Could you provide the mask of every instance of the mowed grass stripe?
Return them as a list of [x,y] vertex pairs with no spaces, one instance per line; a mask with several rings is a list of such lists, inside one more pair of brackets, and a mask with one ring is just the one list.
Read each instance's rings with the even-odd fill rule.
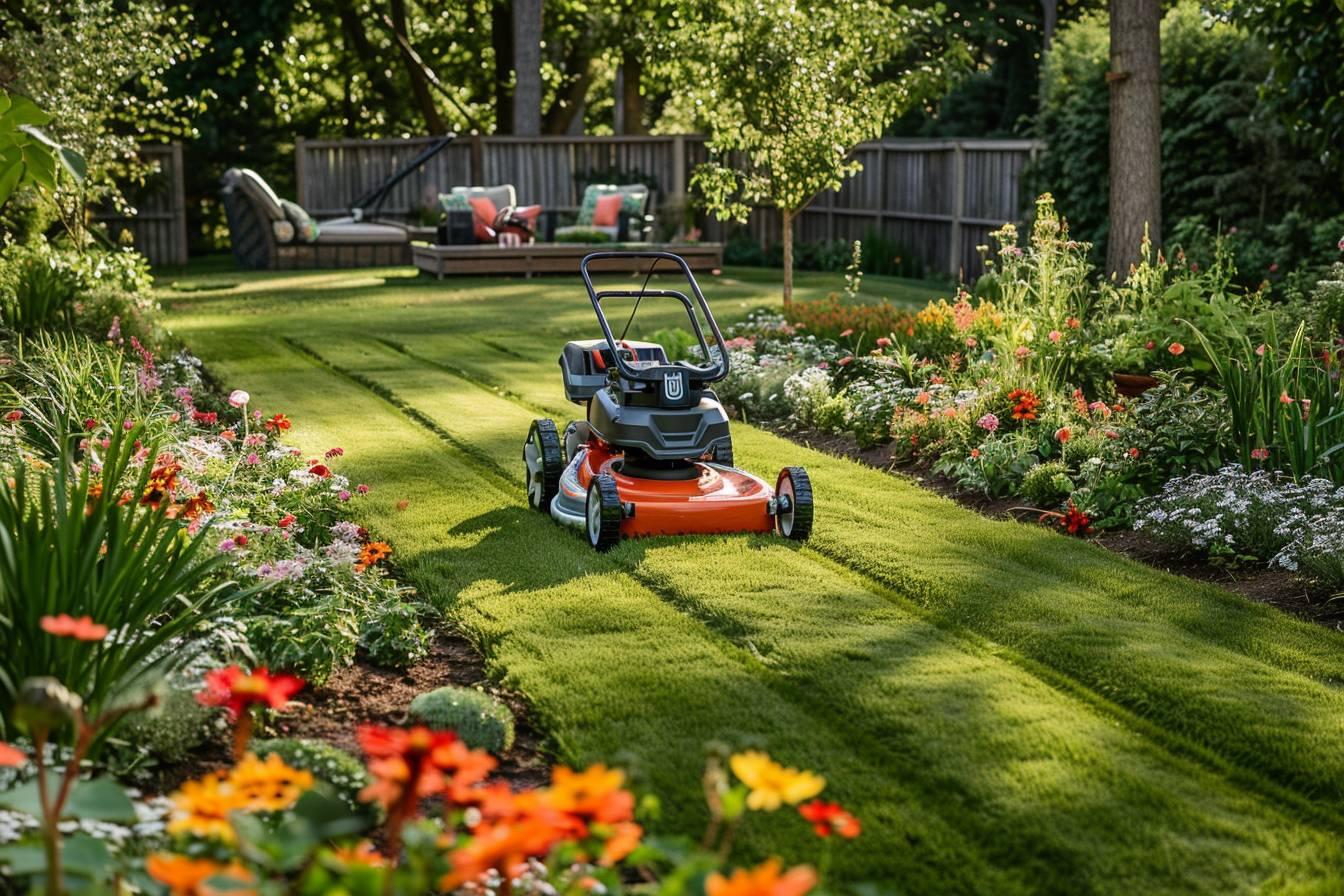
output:
[[[914,617],[776,539],[734,538],[627,541],[612,556],[635,569],[639,581],[762,660],[777,692],[794,705],[807,706],[829,730],[844,731],[855,748],[882,759],[883,774],[906,780],[932,803],[955,791],[962,798],[940,809],[958,829],[972,833],[1004,867],[1025,868],[1043,891],[1062,892],[1071,885],[1098,891],[1255,889],[1300,857],[1299,849],[1329,837],[1293,822],[1209,772],[1176,759],[1008,663]],[[331,358],[368,365],[359,371],[460,438],[515,449],[529,412],[462,380],[360,343],[333,348]],[[864,783],[837,782],[836,794],[849,802],[864,803]],[[1325,866],[1308,859],[1303,880],[1324,873]],[[1162,849],[1171,860],[1159,866],[1143,860]],[[1096,857],[1104,852],[1107,864],[1100,873]],[[576,537],[572,550],[588,550]],[[500,436],[510,420],[516,431]]]
[[[734,438],[739,464],[765,474],[791,463],[807,466],[818,495],[814,548],[917,603],[937,621],[1001,643],[1142,718],[1311,799],[1340,800],[1344,788],[1344,637],[1216,588],[1145,567],[1093,546],[1024,524],[990,520],[905,481],[843,459],[816,452],[750,426],[734,424]],[[557,372],[548,372],[538,359],[529,375],[525,365],[516,362],[510,391],[562,414],[579,409],[543,395],[562,395]],[[448,341],[460,356],[462,335],[409,338],[407,348],[416,356],[433,357]],[[493,362],[480,352],[474,361],[457,358],[473,375],[488,383]]]
[[[597,557],[567,532],[522,505],[519,491],[475,465],[382,399],[277,339],[212,330],[192,337],[223,382],[248,384],[256,408],[283,410],[296,419],[292,441],[311,453],[339,444],[346,450],[342,471],[375,487],[352,511],[397,547],[396,560],[407,577],[433,604],[448,609],[486,650],[493,672],[528,695],[564,758],[578,763],[632,759],[643,784],[665,797],[665,829],[692,832],[707,821],[697,790],[706,740],[765,746],[791,762],[821,769],[836,782],[864,782],[855,805],[870,826],[870,839],[837,850],[837,872],[850,879],[906,880],[920,892],[968,892],[983,886],[1004,894],[1033,892],[1032,882],[1017,869],[996,869],[980,850],[877,758],[857,751],[844,731],[830,730],[816,715],[778,695],[767,683],[768,671],[745,650],[725,650],[718,637],[664,603],[610,559]],[[783,814],[755,817],[742,844],[744,856],[809,855],[816,846],[805,826]]]

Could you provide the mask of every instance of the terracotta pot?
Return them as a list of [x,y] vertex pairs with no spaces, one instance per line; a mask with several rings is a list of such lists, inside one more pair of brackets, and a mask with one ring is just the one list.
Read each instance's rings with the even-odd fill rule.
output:
[[1140,374],[1113,373],[1112,378],[1120,395],[1128,397],[1138,397],[1148,390],[1159,385],[1159,380],[1151,376]]

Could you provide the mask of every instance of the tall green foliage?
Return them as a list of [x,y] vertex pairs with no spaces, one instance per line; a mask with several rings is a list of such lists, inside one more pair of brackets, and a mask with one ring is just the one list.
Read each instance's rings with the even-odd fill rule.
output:
[[[1295,150],[1280,124],[1258,101],[1258,89],[1270,70],[1271,52],[1261,41],[1236,26],[1207,19],[1196,2],[1183,0],[1164,16],[1161,33],[1163,126],[1162,145],[1163,220],[1174,222],[1194,216],[1213,226],[1255,227],[1274,222],[1292,207],[1315,208],[1324,198],[1321,168]],[[1061,29],[1044,61],[1042,79],[1042,104],[1033,130],[1049,145],[1034,173],[1039,190],[1050,190],[1069,212],[1072,232],[1080,239],[1094,243],[1103,256],[1108,228],[1108,90],[1105,78],[1110,44],[1106,14],[1096,11]]]
[[[205,537],[188,532],[189,524],[143,502],[150,491],[155,449],[146,450],[149,462],[138,456],[140,429],[123,432],[119,426],[94,462],[75,466],[67,455],[45,470],[22,465],[0,483],[0,722],[9,730],[17,687],[31,676],[55,676],[82,697],[91,716],[109,707],[171,665],[174,657],[160,649],[172,639],[188,632],[224,606],[234,592],[233,585],[216,581],[225,556],[205,548]],[[59,615],[88,616],[109,630],[101,641],[59,637],[43,630],[42,617]]]

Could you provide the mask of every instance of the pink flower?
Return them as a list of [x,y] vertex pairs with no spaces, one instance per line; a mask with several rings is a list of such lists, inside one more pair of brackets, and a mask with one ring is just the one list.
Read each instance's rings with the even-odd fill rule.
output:
[[998,417],[992,413],[987,413],[977,420],[977,426],[989,432],[996,432],[1000,425]]
[[338,495],[338,499],[343,502],[350,500],[351,496],[351,492],[347,490],[341,490]]
[[1155,347],[1155,341],[1150,340],[1145,343],[1146,350],[1152,351]]
[[887,337],[881,337],[876,340],[876,345],[881,348],[889,347],[892,343],[891,339]]
[[1263,357],[1267,348],[1266,344],[1262,343],[1255,350],[1255,355]]
[[249,393],[240,389],[231,392],[228,398],[229,404],[236,408],[241,408],[247,405],[250,401],[250,397]]
[[1051,330],[1048,335],[1049,340],[1053,343],[1058,343],[1062,338],[1062,333],[1057,330]]
[[852,328],[848,328],[840,332],[839,337],[841,338],[845,338],[852,335],[854,331]]
[[218,547],[219,553],[227,553],[236,549],[237,545],[236,541],[232,538],[225,538],[219,543]]
[[369,485],[360,483],[355,490],[362,495],[369,493]]
[[1269,267],[1269,273],[1276,273],[1279,267],[1276,261],[1275,263],[1271,263]]
[[257,465],[261,463],[261,459],[254,451],[253,453],[249,453],[245,459],[245,463],[248,465]]
[[1023,359],[1031,354],[1031,350],[1026,346],[1019,346],[1015,351],[1016,358]]
[[1279,400],[1281,404],[1292,404],[1296,400],[1289,396],[1286,391],[1281,394]]
[[123,422],[123,428],[125,431],[129,431],[134,428],[134,420],[128,419]]
[[829,368],[830,364],[824,360],[818,363],[817,367],[824,370]]
[[1261,461],[1268,459],[1270,453],[1268,449],[1263,447],[1259,447],[1251,450],[1251,456],[1254,460]]
[[969,348],[974,348],[978,344],[976,337],[968,337],[965,342],[965,345]]
[[853,356],[848,356],[841,358],[838,362],[840,366],[847,366],[854,361]]

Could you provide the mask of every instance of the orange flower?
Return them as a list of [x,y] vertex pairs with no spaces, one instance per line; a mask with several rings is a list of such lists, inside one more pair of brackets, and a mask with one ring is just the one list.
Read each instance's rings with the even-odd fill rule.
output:
[[343,866],[383,867],[387,861],[386,857],[381,853],[366,839],[356,844],[333,847],[330,851],[330,858]]
[[357,572],[361,572],[391,556],[392,552],[391,546],[384,542],[373,542],[362,546],[360,558],[353,567]]
[[249,673],[243,671],[241,667],[235,665],[213,671],[206,674],[204,689],[196,694],[197,701],[204,705],[224,707],[232,718],[237,719],[244,711],[252,706],[265,704],[274,709],[283,706],[292,696],[303,688],[305,683],[299,678],[286,674],[273,675],[264,667],[256,669]]
[[[156,853],[147,858],[145,868],[151,877],[168,887],[171,896],[204,896],[219,892],[226,892],[240,896],[255,894],[255,890],[239,888],[231,885],[253,883],[252,875],[236,862],[228,865],[208,859],[195,859],[167,853]],[[227,891],[221,891],[209,886],[206,881],[217,876],[231,879]]]
[[147,482],[139,503],[155,510],[159,509],[162,503],[172,500],[173,492],[177,486],[177,476],[180,471],[180,466],[174,463],[168,463],[153,470]]
[[498,871],[507,878],[512,877],[515,870],[529,858],[545,855],[558,838],[555,828],[543,817],[533,816],[516,821],[482,825],[477,827],[471,840],[453,851],[449,858],[453,870],[440,881],[441,889],[452,890],[480,878],[492,870]]
[[833,833],[848,839],[853,839],[861,833],[861,825],[857,818],[845,810],[837,803],[816,800],[799,807],[799,813],[803,818],[812,823],[814,831],[819,837],[826,838]]
[[623,822],[615,826],[611,835],[605,842],[598,861],[600,865],[609,867],[614,865],[630,854],[639,845],[643,832],[642,827],[634,822]]
[[1179,342],[1173,342],[1168,346],[1168,351],[1174,356],[1179,356],[1183,354],[1186,348]]
[[46,633],[59,637],[72,637],[80,641],[95,642],[102,641],[108,633],[108,627],[94,622],[91,617],[86,615],[76,619],[67,614],[61,614],[57,616],[43,616],[40,620],[40,626]]
[[809,866],[798,866],[781,875],[779,859],[773,858],[753,869],[737,869],[729,879],[716,872],[706,879],[706,896],[802,896],[810,891],[817,883],[817,876]]
[[0,742],[0,766],[9,767],[15,767],[23,765],[27,762],[27,757],[23,752],[12,746],[6,743]]
[[200,490],[197,495],[183,503],[180,513],[181,517],[188,520],[193,520],[204,513],[212,513],[216,508],[213,502],[209,499],[205,490]]
[[285,414],[278,413],[263,423],[265,430],[273,432],[282,431],[286,431],[290,429],[292,424]]
[[478,782],[493,768],[494,760],[486,754],[488,765],[474,758],[473,752],[460,745],[455,734],[447,731],[434,731],[422,726],[404,730],[374,725],[362,725],[356,733],[361,747],[370,758],[368,768],[375,780],[361,792],[361,799],[380,802],[384,807],[391,808],[402,800],[413,787],[415,798],[442,792],[447,785],[443,771],[453,772],[467,764],[471,769],[464,774],[463,786],[471,776],[479,774]]
[[555,767],[552,774],[552,787],[544,794],[546,805],[577,821],[581,837],[585,836],[587,824],[615,824],[633,819],[634,796],[623,788],[625,774],[618,769],[609,769],[602,763],[591,766],[582,772],[576,772],[564,766]]
[[1011,415],[1013,419],[1026,421],[1035,420],[1037,416],[1036,412],[1040,404],[1040,399],[1033,393],[1027,390],[1015,389],[1007,396],[1009,401],[1015,403]]

